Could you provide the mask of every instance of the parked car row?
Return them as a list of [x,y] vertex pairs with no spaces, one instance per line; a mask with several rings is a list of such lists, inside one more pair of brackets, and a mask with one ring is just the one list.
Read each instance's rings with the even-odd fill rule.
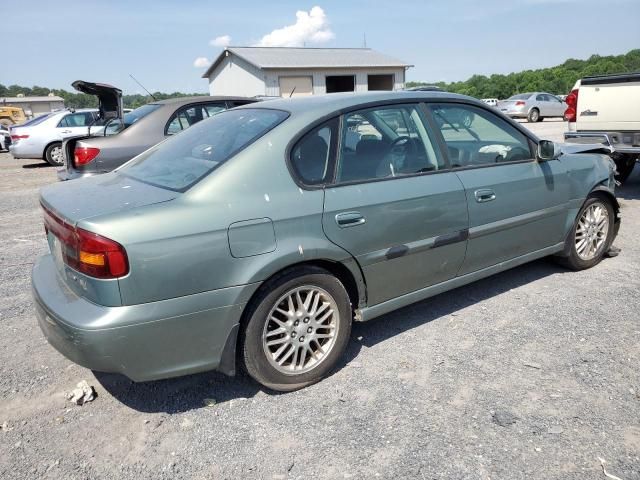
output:
[[[40,195],[50,252],[35,263],[32,280],[38,323],[50,343],[73,362],[98,371],[121,373],[138,382],[216,369],[230,375],[241,367],[268,389],[290,391],[317,382],[335,368],[347,346],[353,320],[366,321],[396,309],[549,254],[572,270],[595,266],[609,250],[620,226],[613,165],[602,145],[576,145],[569,149],[541,139],[496,109],[469,97],[439,92],[385,92],[292,98],[253,103],[248,99],[203,98],[153,103],[118,120],[118,102],[103,88],[98,116],[105,120],[101,137],[64,140],[68,171],[73,176],[116,170],[45,187]],[[121,166],[122,159],[166,138]]]

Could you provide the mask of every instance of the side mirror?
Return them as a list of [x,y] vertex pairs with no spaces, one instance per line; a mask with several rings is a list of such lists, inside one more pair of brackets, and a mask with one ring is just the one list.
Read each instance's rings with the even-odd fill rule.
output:
[[558,146],[553,142],[549,140],[541,140],[538,145],[537,152],[537,156],[540,161],[548,161],[556,159],[562,154]]

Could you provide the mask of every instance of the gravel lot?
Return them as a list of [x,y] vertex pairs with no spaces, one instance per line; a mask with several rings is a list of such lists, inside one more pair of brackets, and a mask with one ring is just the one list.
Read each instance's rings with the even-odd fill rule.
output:
[[[548,260],[538,261],[414,305],[365,324],[356,324],[344,363],[329,379],[298,392],[278,395],[259,389],[251,380],[210,373],[137,385],[120,376],[94,373],[69,362],[47,344],[36,323],[30,293],[30,269],[35,257],[47,250],[37,199],[38,187],[55,181],[55,170],[38,161],[18,161],[3,153],[0,157],[0,291],[0,479],[167,478],[377,478],[458,479],[605,479],[598,457],[605,459],[608,472],[625,480],[640,479],[640,244],[640,167],[619,194],[625,216],[617,243],[622,254],[586,272],[567,272]],[[81,407],[70,404],[64,397],[83,378],[96,388],[99,398]],[[540,136],[560,140],[564,123],[547,121],[533,126]]]

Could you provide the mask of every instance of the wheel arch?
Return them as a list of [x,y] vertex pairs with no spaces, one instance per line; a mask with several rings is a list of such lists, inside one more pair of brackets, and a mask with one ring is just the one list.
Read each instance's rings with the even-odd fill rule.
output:
[[59,143],[62,145],[62,140],[52,140],[45,145],[42,152],[42,159],[45,160],[46,160],[46,152],[49,147],[54,144]]
[[316,258],[292,263],[279,269],[264,279],[245,305],[238,324],[234,326],[227,339],[221,358],[218,370],[227,375],[233,376],[236,372],[236,367],[239,363],[238,355],[241,338],[241,330],[248,320],[250,313],[255,307],[256,303],[265,290],[265,285],[271,280],[283,275],[292,270],[307,267],[314,267],[327,271],[336,277],[344,286],[351,302],[352,312],[359,308],[366,300],[366,287],[362,273],[359,266],[355,260],[351,258],[345,261],[332,260],[327,258]]
[[601,184],[594,187],[587,195],[577,211],[576,216],[571,223],[571,228],[568,229],[565,240],[565,248],[556,256],[563,257],[567,257],[569,254],[570,247],[567,240],[570,238],[573,225],[577,220],[577,216],[581,210],[584,204],[589,198],[596,197],[602,198],[610,202],[614,210],[614,241],[620,226],[620,218],[619,214],[620,210],[620,206],[614,193],[607,187]]

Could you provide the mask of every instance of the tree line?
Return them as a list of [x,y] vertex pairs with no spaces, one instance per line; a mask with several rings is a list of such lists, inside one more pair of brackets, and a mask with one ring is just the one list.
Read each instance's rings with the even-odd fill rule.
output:
[[467,95],[478,98],[493,98],[504,99],[518,93],[542,91],[558,95],[568,94],[577,80],[586,76],[635,72],[640,72],[640,49],[634,49],[625,54],[612,56],[591,55],[587,60],[569,59],[562,64],[554,67],[525,71],[503,75],[496,74],[489,76],[475,75],[464,81],[447,83],[443,82],[430,83],[426,82],[407,82],[407,88],[423,85],[437,85],[445,91]]
[[[75,108],[94,108],[98,106],[97,97],[79,92],[76,93],[61,89],[52,89],[36,86],[30,88],[17,85],[13,85],[7,86],[0,84],[0,98],[5,97],[15,97],[22,93],[25,96],[46,96],[52,94],[63,98],[66,107]],[[148,95],[133,94],[135,95],[123,95],[123,106],[126,108],[137,108],[154,100]],[[175,92],[171,93],[153,92],[153,96],[158,100],[189,96],[200,96],[206,94],[198,93],[189,93]]]
[[[443,82],[406,82],[407,88],[423,85],[436,85],[449,92],[458,93],[478,98],[507,98],[516,93],[543,91],[558,95],[569,93],[576,80],[586,76],[632,72],[640,72],[640,49],[634,49],[625,54],[613,56],[592,55],[587,60],[569,59],[562,64],[554,67],[511,73],[506,75],[496,74],[489,76],[475,75],[464,81],[447,83]],[[64,99],[65,106],[75,108],[97,107],[97,98],[91,95],[71,92],[61,89],[52,89],[36,86],[30,88],[17,85],[7,86],[0,84],[0,97],[14,97],[20,94],[27,96],[45,96],[51,93]],[[134,94],[136,95],[123,95],[123,103],[125,108],[136,108],[153,100],[147,95]],[[200,93],[188,93],[176,92],[170,93],[154,92],[153,96],[158,100],[180,97],[205,95]]]

